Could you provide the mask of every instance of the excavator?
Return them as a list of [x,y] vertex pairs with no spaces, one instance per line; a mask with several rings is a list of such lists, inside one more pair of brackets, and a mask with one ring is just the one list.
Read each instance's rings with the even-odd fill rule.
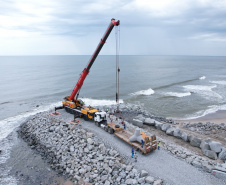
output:
[[[89,73],[90,70],[94,62],[102,48],[111,32],[114,27],[115,26],[119,26],[120,22],[119,19],[117,22],[115,19],[111,19],[110,25],[108,27],[104,35],[100,41],[86,68],[82,71],[81,75],[70,96],[65,97],[63,101],[62,102],[63,106],[57,107],[55,107],[55,112],[57,109],[61,109],[63,108],[68,112],[78,117],[83,117],[85,121],[86,120],[93,120],[95,115],[97,117],[103,115],[103,116],[107,114],[101,114],[100,111],[98,115],[98,109],[88,106],[88,107],[85,106],[83,101],[80,99],[78,99],[79,93],[84,81]],[[99,117],[98,120],[106,120],[106,118]]]

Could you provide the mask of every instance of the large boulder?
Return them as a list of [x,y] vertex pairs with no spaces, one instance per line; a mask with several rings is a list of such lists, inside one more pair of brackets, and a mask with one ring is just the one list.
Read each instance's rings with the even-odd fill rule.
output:
[[219,158],[220,159],[226,161],[226,148],[223,147],[221,152],[220,152],[218,156]]
[[155,121],[155,126],[157,129],[161,129],[163,124],[164,123],[158,122],[160,121]]
[[195,147],[199,147],[200,149],[201,139],[194,136],[194,137],[191,138],[190,145],[191,145]]
[[170,127],[170,128],[166,130],[166,134],[169,135],[173,136],[174,130],[177,128],[173,127]]
[[178,128],[177,127],[174,131],[173,135],[178,138],[182,138],[181,137],[182,134],[180,129]]
[[143,124],[151,126],[155,126],[155,120],[150,118],[147,118],[145,119]]
[[141,170],[140,177],[143,178],[141,177],[146,177],[148,174],[148,172],[144,170]]
[[145,118],[143,115],[144,114],[140,114],[134,118],[137,119],[143,122],[144,122]]
[[215,152],[211,150],[204,150],[203,153],[204,155],[212,159],[216,160],[217,159],[217,155],[216,152]]
[[213,141],[212,140],[209,144],[211,150],[217,153],[220,153],[222,148],[222,144],[219,142]]
[[148,176],[145,178],[145,182],[150,184],[154,182],[154,177]]
[[142,121],[138,119],[133,119],[132,121],[133,125],[140,127],[143,127],[143,121]]
[[181,137],[183,140],[187,142],[188,141],[188,137],[186,133],[184,132],[182,132]]
[[210,150],[210,147],[208,142],[205,141],[207,140],[203,140],[200,145],[200,147],[202,151],[209,150]]
[[165,131],[171,127],[169,123],[165,123],[167,124],[163,124],[161,128],[163,132],[164,131]]

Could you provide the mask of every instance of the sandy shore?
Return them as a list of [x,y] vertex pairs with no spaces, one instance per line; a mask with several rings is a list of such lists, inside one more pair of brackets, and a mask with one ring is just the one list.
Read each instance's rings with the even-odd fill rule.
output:
[[182,123],[180,122],[184,122],[188,123],[188,122],[192,123],[203,122],[209,122],[218,124],[225,123],[226,125],[226,110],[220,110],[214,113],[209,114],[205,116],[199,118],[186,120],[177,120],[175,121]]

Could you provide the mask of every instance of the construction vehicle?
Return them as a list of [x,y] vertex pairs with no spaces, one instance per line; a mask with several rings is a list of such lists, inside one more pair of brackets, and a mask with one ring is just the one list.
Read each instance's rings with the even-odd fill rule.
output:
[[[94,118],[95,113],[99,112],[97,111],[99,110],[89,106],[87,107],[85,106],[83,101],[80,99],[78,99],[79,93],[84,81],[86,77],[89,73],[90,69],[99,53],[106,41],[114,26],[118,26],[120,23],[119,19],[117,22],[115,19],[111,19],[111,22],[107,29],[107,30],[102,38],[99,43],[87,66],[82,72],[82,73],[79,79],[70,96],[65,97],[63,101],[62,102],[63,106],[59,107],[55,107],[55,110],[63,108],[68,112],[75,115],[75,116],[82,117],[86,120],[93,120]],[[104,117],[100,118],[102,117],[99,118],[98,122],[105,121],[106,120],[106,115],[104,120]],[[96,114],[99,115],[101,114]],[[76,99],[75,97],[76,95]]]
[[157,136],[153,135],[151,137],[146,135],[144,132],[141,132],[140,134],[144,142],[142,147],[142,144],[140,142],[134,141],[131,142],[130,139],[133,135],[133,133],[132,133],[127,130],[123,128],[119,125],[112,122],[112,121],[109,123],[104,122],[98,123],[100,122],[95,122],[96,125],[104,129],[105,131],[111,133],[109,134],[113,134],[122,140],[129,144],[136,150],[140,152],[145,155],[146,154],[150,153],[155,150],[157,149],[157,142],[156,137]]

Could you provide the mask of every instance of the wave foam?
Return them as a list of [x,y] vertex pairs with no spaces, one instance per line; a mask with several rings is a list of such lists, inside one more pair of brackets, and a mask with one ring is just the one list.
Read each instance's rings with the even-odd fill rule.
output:
[[31,111],[17,115],[17,116],[10,117],[0,121],[0,141],[4,138],[8,136],[13,130],[19,126],[22,122],[23,121],[30,116],[37,114],[37,113],[47,111],[54,108],[54,107],[59,106],[63,103],[59,102],[57,103],[55,103],[48,106],[40,107]]
[[[84,98],[80,98],[84,101],[85,105],[96,106],[112,105],[114,105],[116,104],[116,101],[114,100],[106,100],[104,99],[100,100],[96,99]],[[123,103],[123,99],[122,101],[120,98],[119,103]]]
[[210,86],[194,85],[186,85],[188,86],[183,86],[184,88],[190,92],[193,92],[198,94],[203,95],[206,97],[204,98],[212,97],[220,99],[222,99],[222,96],[217,93],[211,90],[214,88],[216,88],[216,85]]
[[210,81],[210,83],[212,83],[222,85],[226,85],[226,81]]
[[191,94],[191,92],[182,93],[174,92],[168,92],[164,94],[168,96],[181,97],[190,96]]
[[199,111],[192,115],[187,116],[187,118],[181,120],[186,120],[195,119],[206,116],[206,115],[214,113],[220,110],[226,110],[226,104],[222,105],[217,105],[209,106],[207,110],[205,110]]
[[129,94],[131,95],[146,95],[146,96],[154,94],[156,92],[154,90],[150,88],[150,89],[138,91],[134,93]]
[[206,79],[206,76],[203,76],[198,79],[202,80]]

